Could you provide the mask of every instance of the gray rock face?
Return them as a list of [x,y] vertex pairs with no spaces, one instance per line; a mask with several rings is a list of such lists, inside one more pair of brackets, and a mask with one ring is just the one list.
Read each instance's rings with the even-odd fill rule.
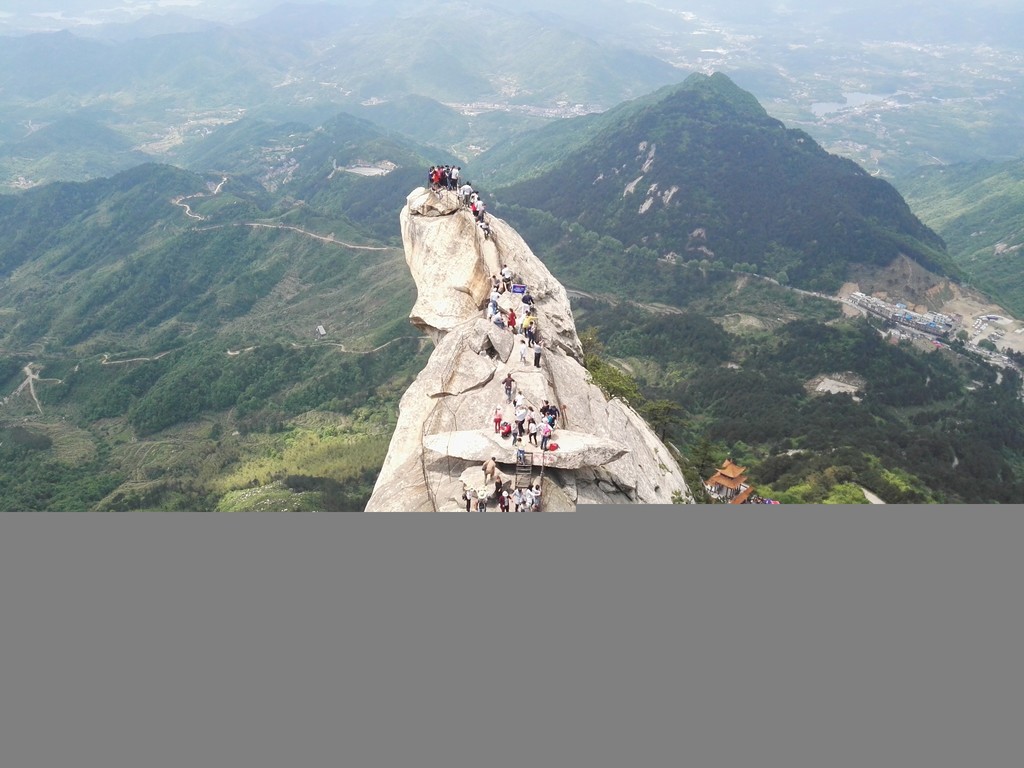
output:
[[[454,193],[437,195],[421,187],[410,194],[400,217],[406,259],[419,292],[409,320],[433,338],[436,348],[426,366],[401,399],[399,421],[366,511],[464,511],[463,488],[483,484],[482,462],[494,455],[507,489],[516,487],[516,447],[534,455],[531,470],[520,474],[519,482],[541,486],[544,511],[570,511],[584,504],[670,504],[675,493],[690,503],[692,496],[670,451],[629,405],[617,399],[607,400],[581,363],[582,351],[566,292],[511,226],[488,214],[492,236],[486,239],[468,211],[460,210]],[[507,265],[535,299],[538,335],[545,342],[538,367],[534,365],[534,350],[527,347],[524,361],[520,355],[522,337],[494,325],[485,316],[493,276]],[[552,438],[559,450],[543,453],[524,437],[518,447],[495,432],[494,411],[500,405],[505,420],[513,423],[514,405],[507,402],[502,382],[510,373],[515,382],[513,395],[520,394],[537,415],[545,399],[562,410]],[[502,311],[526,316],[520,293],[504,292],[497,302]],[[494,499],[487,509],[497,511]]]

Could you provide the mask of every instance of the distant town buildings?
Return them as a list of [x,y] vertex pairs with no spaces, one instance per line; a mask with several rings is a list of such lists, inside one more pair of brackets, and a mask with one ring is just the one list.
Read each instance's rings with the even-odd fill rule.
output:
[[941,338],[951,336],[962,324],[962,317],[955,315],[947,315],[936,312],[918,313],[909,309],[902,303],[893,303],[859,292],[854,292],[849,297],[850,302],[872,314],[901,325]]

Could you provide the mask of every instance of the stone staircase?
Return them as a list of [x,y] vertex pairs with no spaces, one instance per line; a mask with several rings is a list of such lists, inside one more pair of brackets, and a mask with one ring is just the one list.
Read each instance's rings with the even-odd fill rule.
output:
[[517,460],[515,475],[515,488],[529,488],[532,483],[533,471],[533,453],[529,451],[524,453],[524,460]]

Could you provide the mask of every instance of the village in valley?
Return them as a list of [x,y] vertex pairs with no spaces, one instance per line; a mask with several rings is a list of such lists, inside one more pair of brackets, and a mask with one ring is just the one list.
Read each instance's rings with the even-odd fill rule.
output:
[[940,348],[951,348],[953,339],[959,339],[970,352],[983,356],[994,365],[1019,369],[1019,365],[1012,360],[1009,353],[1024,351],[1024,323],[1007,316],[990,312],[967,318],[958,313],[945,314],[937,311],[918,312],[902,302],[891,302],[881,298],[855,291],[843,298],[844,302],[857,308],[864,314],[880,318],[891,325],[890,335],[894,342],[905,340],[925,340]]

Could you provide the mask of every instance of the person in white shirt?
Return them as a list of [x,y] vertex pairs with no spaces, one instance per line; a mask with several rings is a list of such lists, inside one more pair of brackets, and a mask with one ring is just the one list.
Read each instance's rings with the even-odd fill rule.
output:
[[538,485],[530,489],[529,488],[530,496],[530,510],[535,512],[540,511],[540,503],[541,493],[540,486]]
[[515,410],[515,420],[518,433],[520,437],[525,434],[525,422],[527,415],[526,408],[521,406]]

